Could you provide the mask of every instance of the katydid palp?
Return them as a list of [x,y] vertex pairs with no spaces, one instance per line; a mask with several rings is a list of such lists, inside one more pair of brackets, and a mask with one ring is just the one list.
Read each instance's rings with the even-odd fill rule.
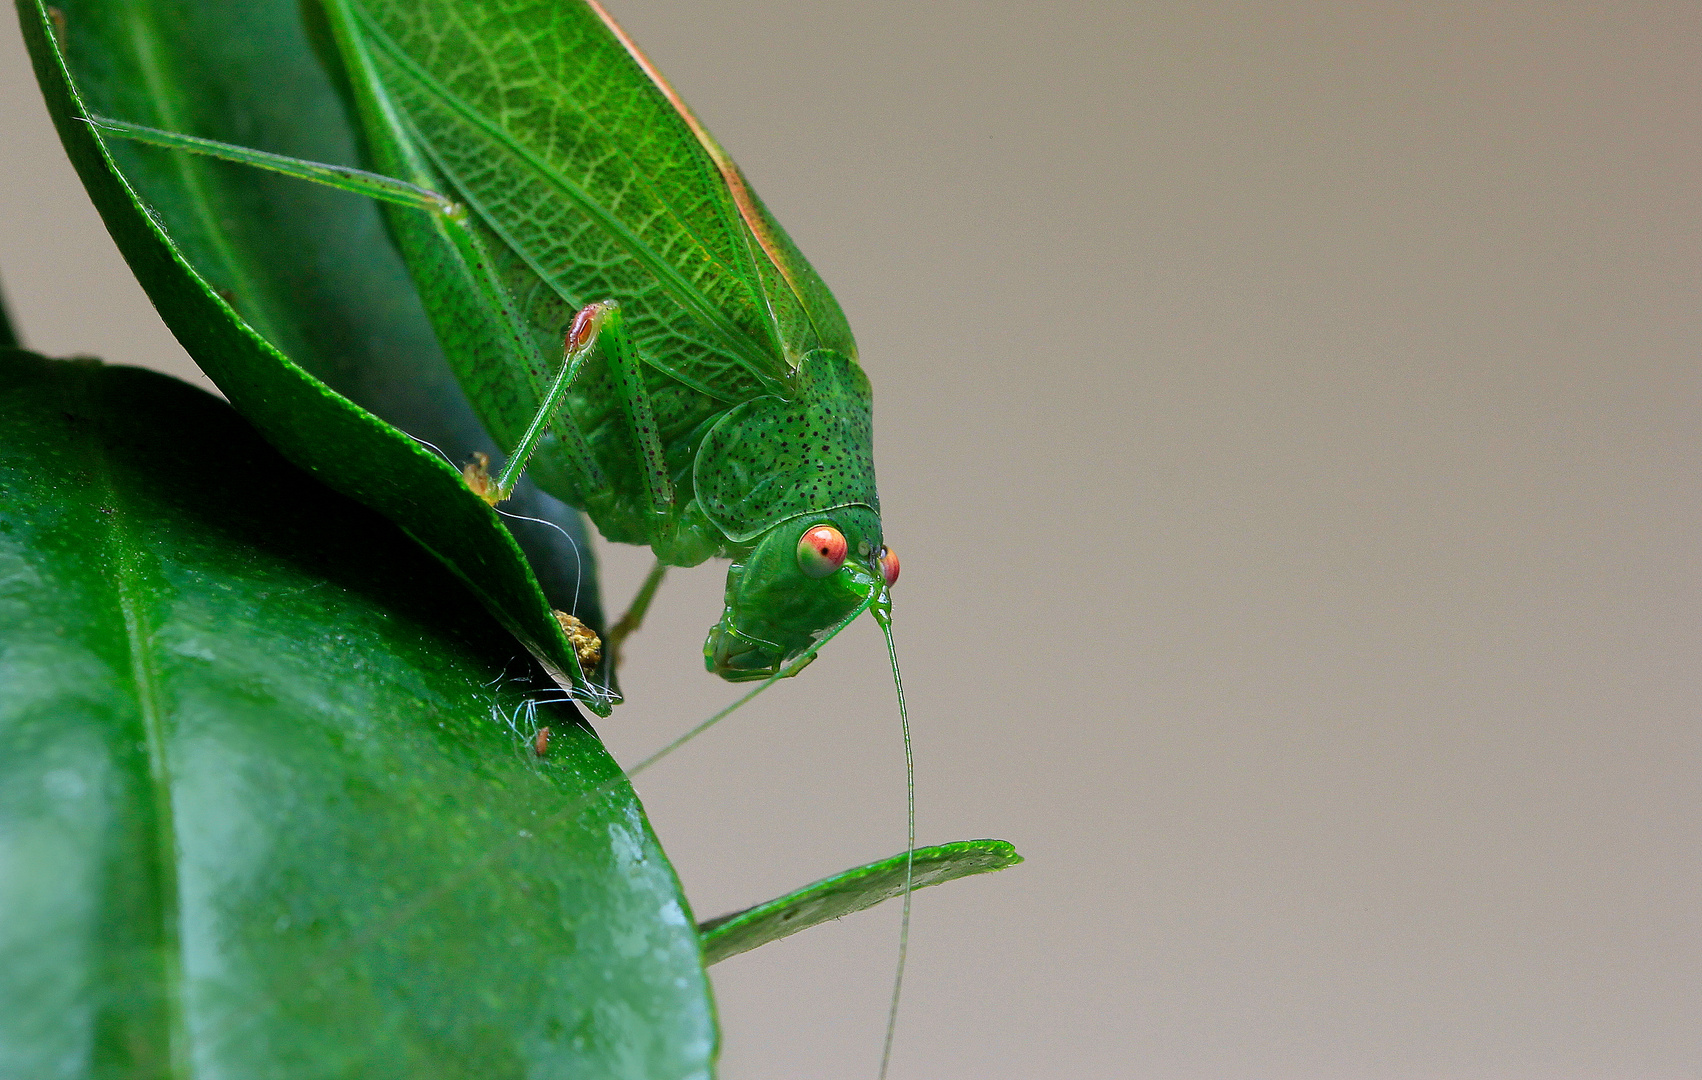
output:
[[801,671],[828,638],[870,608],[890,642],[890,591],[899,566],[884,541],[874,479],[870,393],[847,322],[829,292],[702,124],[596,1],[524,0],[499,6],[467,0],[324,0],[313,12],[346,88],[376,174],[316,165],[99,119],[112,133],[268,167],[390,202],[390,225],[459,382],[489,433],[509,455],[486,497],[500,502],[524,469],[545,490],[584,511],[607,539],[650,546],[659,564],[628,616],[612,629],[600,660],[575,673],[575,691],[595,703],[610,701],[621,636],[639,619],[663,567],[730,557],[724,611],[704,644],[705,666],[727,679],[772,681]]

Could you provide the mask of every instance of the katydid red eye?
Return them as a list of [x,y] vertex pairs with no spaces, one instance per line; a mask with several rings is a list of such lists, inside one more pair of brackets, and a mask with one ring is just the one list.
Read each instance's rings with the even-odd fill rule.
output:
[[888,587],[894,586],[899,577],[900,567],[897,555],[891,548],[883,547],[879,559],[880,566],[885,580]]
[[806,576],[813,578],[822,578],[834,573],[845,561],[848,551],[846,539],[838,529],[828,525],[821,525],[810,529],[800,539],[797,551],[799,567]]

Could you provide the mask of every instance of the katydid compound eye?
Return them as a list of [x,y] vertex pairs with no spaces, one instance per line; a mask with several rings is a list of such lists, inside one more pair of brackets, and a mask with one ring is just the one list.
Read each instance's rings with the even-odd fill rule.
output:
[[879,561],[884,578],[889,588],[896,584],[900,572],[900,565],[897,555],[891,548],[883,547],[880,554]]
[[810,529],[801,538],[798,545],[797,556],[800,569],[807,577],[822,578],[834,573],[844,562],[847,556],[847,542],[840,530],[828,525],[821,525]]

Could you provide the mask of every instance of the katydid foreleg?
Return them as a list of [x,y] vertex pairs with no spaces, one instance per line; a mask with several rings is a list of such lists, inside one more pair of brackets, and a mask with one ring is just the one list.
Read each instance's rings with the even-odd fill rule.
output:
[[626,637],[639,629],[650,604],[667,570],[667,565],[658,559],[653,566],[627,610],[608,630],[604,639],[604,644],[609,661],[609,670],[614,671],[620,663],[620,648]]
[[[673,518],[676,503],[674,488],[667,470],[665,455],[637,353],[625,331],[619,305],[614,299],[588,304],[577,313],[566,335],[565,348],[574,372],[600,343],[632,438],[637,449],[650,513],[656,526],[662,528]],[[566,393],[572,377],[565,368],[562,376],[546,397],[528,429],[528,435],[540,434]],[[534,446],[524,443],[516,449],[503,473],[506,479],[511,469],[516,480]]]
[[[647,541],[663,564],[695,565],[710,553],[700,532],[686,523],[667,464],[666,453],[645,379],[644,364],[626,330],[619,302],[611,299],[589,303],[576,314],[564,338],[564,365],[539,405],[495,486],[494,498],[500,500],[524,470],[545,430],[553,430],[561,440],[579,440],[567,446],[571,456],[582,458],[581,468],[588,477],[598,468],[569,410],[562,408],[568,391],[593,351],[603,356],[635,456],[648,518],[644,527]],[[612,494],[606,483],[588,491],[586,495]]]
[[[594,332],[582,329],[593,321],[595,305],[590,305],[580,311],[565,335],[562,366],[490,491],[482,494],[493,505],[508,498],[544,433],[550,428],[567,393],[591,356],[595,340]],[[602,480],[601,471],[582,433],[569,415],[557,429],[558,438],[566,440],[568,450],[586,476],[596,482]]]

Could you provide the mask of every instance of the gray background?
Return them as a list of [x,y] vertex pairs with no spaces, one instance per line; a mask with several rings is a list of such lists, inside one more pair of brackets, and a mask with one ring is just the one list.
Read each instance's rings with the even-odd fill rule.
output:
[[[1694,1077],[1702,1073],[1702,618],[1699,607],[1701,5],[784,3],[611,0],[612,8],[741,163],[848,309],[877,391],[878,463],[888,535],[905,560],[896,625],[915,727],[922,840],[1004,836],[1029,856],[1026,866],[919,896],[896,1077]],[[901,758],[883,650],[872,622],[847,634],[810,670],[643,778],[640,788],[701,915],[738,907],[902,846]],[[60,154],[9,21],[0,32],[0,273],[29,344],[190,371],[111,246]],[[871,1077],[878,1056],[898,911],[890,905],[716,967],[729,1078]],[[731,697],[698,660],[702,633],[717,615],[722,574],[709,566],[671,578],[626,669],[631,702],[601,727],[629,762]],[[638,583],[643,554],[608,551],[611,603]]]

